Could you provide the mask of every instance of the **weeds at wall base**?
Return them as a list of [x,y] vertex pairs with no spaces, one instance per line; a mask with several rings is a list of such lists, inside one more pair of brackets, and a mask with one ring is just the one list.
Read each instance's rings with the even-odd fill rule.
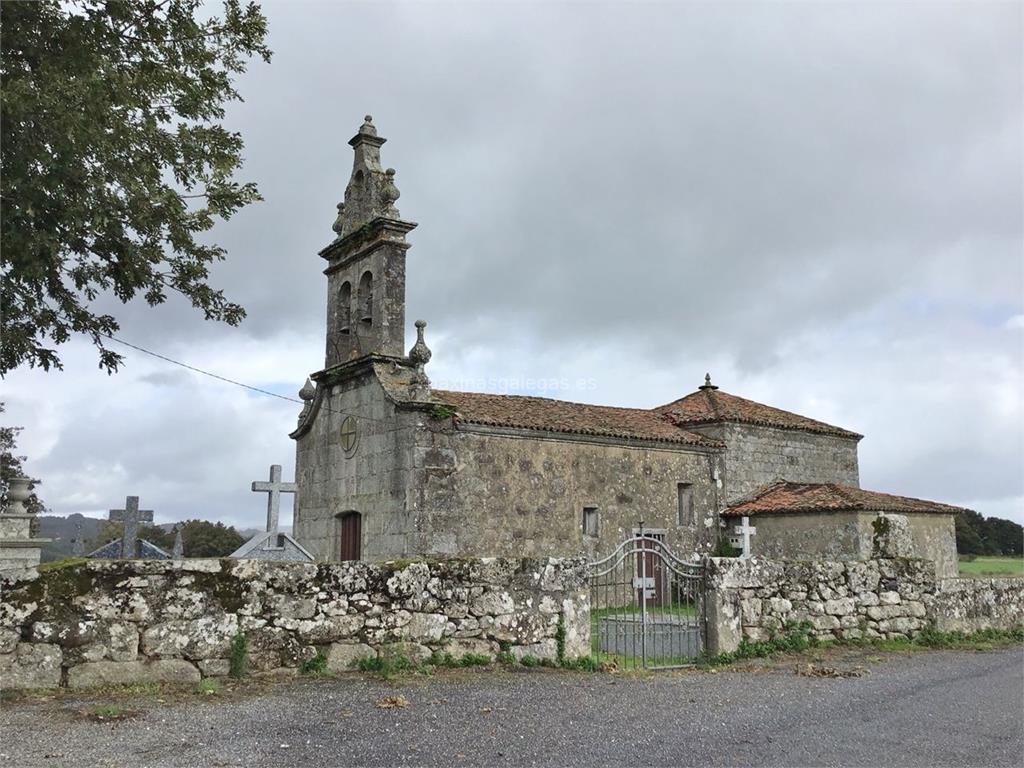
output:
[[942,632],[930,626],[911,639],[872,639],[821,641],[809,635],[811,624],[804,622],[798,625],[790,625],[784,628],[783,632],[764,641],[752,641],[744,639],[736,650],[704,658],[698,666],[706,668],[728,665],[740,660],[770,657],[780,653],[800,652],[816,647],[827,647],[874,648],[893,651],[923,649],[972,650],[986,650],[1010,644],[1024,642],[1024,626],[1009,630],[987,629],[972,633],[952,632]]

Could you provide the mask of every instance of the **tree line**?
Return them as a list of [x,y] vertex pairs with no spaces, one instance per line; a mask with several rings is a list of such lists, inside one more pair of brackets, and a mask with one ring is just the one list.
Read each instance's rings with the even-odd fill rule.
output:
[[955,517],[957,550],[959,554],[1018,556],[1024,554],[1024,527],[1012,521],[994,517],[985,517],[973,510],[965,510]]

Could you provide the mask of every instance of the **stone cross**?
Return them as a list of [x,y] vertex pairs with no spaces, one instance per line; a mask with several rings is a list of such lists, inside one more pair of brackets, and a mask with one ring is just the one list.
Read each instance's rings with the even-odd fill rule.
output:
[[139,510],[139,496],[127,496],[124,510],[109,510],[109,520],[113,522],[123,522],[120,559],[130,559],[136,557],[138,534],[138,522],[153,522],[153,510]]
[[741,558],[747,558],[751,557],[750,540],[750,536],[756,533],[756,527],[750,526],[749,521],[749,517],[743,516],[740,525],[734,527],[734,532],[742,537],[742,551]]
[[85,553],[84,541],[82,533],[82,525],[79,521],[75,526],[75,535],[72,541],[72,556],[77,557],[82,557]]
[[172,554],[172,559],[178,560],[183,558],[183,540],[180,526],[175,526],[175,537]]
[[296,493],[297,485],[293,482],[282,482],[282,467],[278,465],[271,465],[269,482],[259,481],[252,482],[252,491],[268,493],[268,501],[266,531],[277,531],[278,523],[281,493]]

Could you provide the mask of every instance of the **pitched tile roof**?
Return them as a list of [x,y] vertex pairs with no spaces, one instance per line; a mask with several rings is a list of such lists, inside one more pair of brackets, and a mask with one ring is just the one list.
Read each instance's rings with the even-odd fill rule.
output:
[[930,501],[864,490],[853,486],[834,484],[804,484],[780,481],[760,489],[753,497],[730,505],[722,514],[729,517],[747,516],[760,514],[847,511],[879,511],[899,513],[942,513],[951,514],[962,512],[963,508]]
[[433,390],[434,399],[455,409],[457,422],[500,427],[532,429],[557,432],[648,440],[705,447],[723,447],[720,442],[680,428],[655,411],[592,405],[531,396],[486,394],[480,393]]
[[733,422],[805,431],[856,439],[861,439],[860,434],[724,392],[708,384],[697,391],[678,400],[655,409],[666,416],[679,426],[709,424],[721,422]]

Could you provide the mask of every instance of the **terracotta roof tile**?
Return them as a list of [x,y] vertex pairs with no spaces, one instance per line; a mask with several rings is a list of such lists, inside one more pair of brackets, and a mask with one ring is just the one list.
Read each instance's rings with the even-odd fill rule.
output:
[[759,514],[846,511],[880,511],[898,513],[944,513],[951,514],[962,512],[963,508],[930,501],[864,490],[853,486],[834,484],[801,484],[781,481],[763,488],[753,497],[730,505],[722,514],[728,517],[750,516]]
[[457,422],[503,427],[533,429],[557,432],[649,440],[706,447],[723,447],[720,442],[680,428],[655,411],[592,405],[530,396],[490,394],[433,390],[435,399],[455,409]]
[[679,426],[732,422],[814,432],[855,439],[860,439],[863,435],[822,422],[736,396],[711,387],[702,387],[700,390],[654,410],[668,417]]

